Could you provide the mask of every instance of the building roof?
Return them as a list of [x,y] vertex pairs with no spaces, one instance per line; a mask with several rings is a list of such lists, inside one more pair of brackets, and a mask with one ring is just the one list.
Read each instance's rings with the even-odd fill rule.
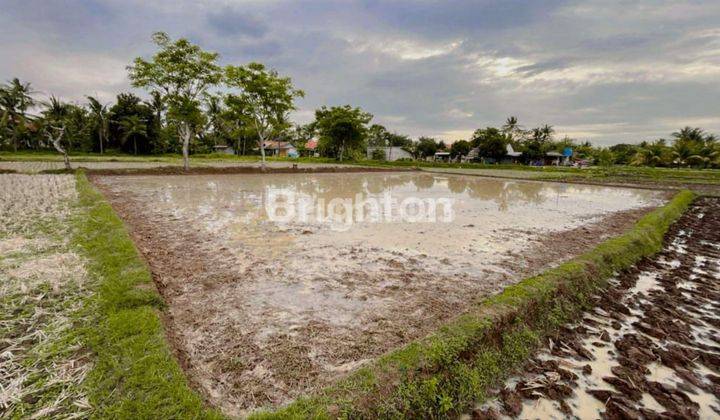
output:
[[514,150],[511,144],[507,144],[506,147],[506,152],[507,156],[513,157],[517,157],[522,156],[523,153],[514,151]]
[[547,152],[546,155],[548,157],[561,157],[565,156],[561,153],[552,151],[551,152]]
[[318,140],[316,139],[311,139],[306,143],[305,148],[309,150],[315,150],[318,144]]
[[294,146],[288,142],[278,141],[266,141],[263,145],[265,149],[275,150],[276,149],[280,150],[281,149],[289,149],[294,148]]

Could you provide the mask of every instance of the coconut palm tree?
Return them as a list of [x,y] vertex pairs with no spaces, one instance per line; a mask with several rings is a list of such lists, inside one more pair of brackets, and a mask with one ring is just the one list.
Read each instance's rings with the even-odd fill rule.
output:
[[138,115],[132,115],[124,118],[120,123],[123,133],[122,140],[123,146],[131,138],[133,142],[133,150],[135,155],[137,155],[137,136],[147,136],[147,128],[145,123]]
[[519,125],[517,117],[511,116],[507,118],[505,123],[502,127],[502,131],[506,134],[510,135],[512,140],[520,140],[524,138],[526,134],[523,128]]
[[26,123],[28,118],[26,113],[29,108],[35,105],[35,101],[32,96],[35,92],[32,89],[30,83],[22,83],[18,78],[14,78],[4,86],[0,86],[0,110],[7,115],[7,119],[6,124],[11,134],[14,152],[18,150],[18,140],[21,134],[27,131]]
[[631,163],[635,165],[647,165],[653,167],[663,163],[666,159],[667,149],[665,139],[660,139],[652,143],[642,142],[634,157]]
[[555,132],[554,128],[550,125],[546,124],[540,128],[540,130],[545,141],[553,140],[552,139],[553,135]]
[[685,140],[677,139],[674,143],[672,147],[671,154],[673,158],[673,161],[679,169],[681,165],[685,165],[692,161],[691,157],[695,155],[695,150],[694,145],[690,140]]
[[705,136],[702,146],[698,148],[695,154],[687,158],[691,162],[696,162],[704,168],[716,163],[718,163],[720,156],[720,148],[717,142],[716,135],[709,134]]
[[703,129],[696,127],[695,128],[687,126],[676,132],[672,133],[673,138],[677,141],[684,141],[698,144],[699,143],[703,143],[705,139],[705,133]]
[[97,131],[99,142],[99,151],[102,155],[104,151],[103,141],[107,140],[109,128],[109,119],[107,106],[100,103],[99,100],[92,96],[88,96],[89,106],[90,112],[94,120],[97,127]]
[[158,132],[162,125],[162,113],[166,110],[166,106],[165,101],[161,93],[157,91],[153,91],[151,94],[151,100],[145,102],[148,107],[152,110],[155,116],[155,124],[157,124]]

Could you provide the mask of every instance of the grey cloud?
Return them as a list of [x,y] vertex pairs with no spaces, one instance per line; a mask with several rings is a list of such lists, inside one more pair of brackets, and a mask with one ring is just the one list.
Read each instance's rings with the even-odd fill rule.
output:
[[[611,0],[565,1],[516,0],[382,1],[376,0],[338,1],[325,0],[254,2],[176,2],[160,0],[149,4],[138,0],[74,1],[5,0],[0,18],[0,56],[19,58],[0,61],[0,80],[17,76],[37,81],[36,88],[78,98],[93,92],[110,92],[129,87],[122,77],[123,67],[135,56],[153,52],[150,33],[161,29],[173,36],[185,36],[207,49],[220,52],[224,64],[260,60],[292,78],[308,95],[297,104],[305,116],[321,105],[353,104],[367,109],[391,129],[414,135],[472,131],[476,127],[501,124],[508,115],[517,115],[527,127],[549,122],[602,144],[640,140],[669,130],[668,121],[708,121],[706,129],[720,132],[719,105],[720,46],[720,2],[699,0],[689,3]],[[112,78],[98,77],[108,66],[117,66]],[[403,55],[403,48],[420,52]]]
[[219,11],[208,13],[207,20],[211,27],[221,35],[244,35],[255,38],[261,37],[268,32],[267,24],[257,17],[247,13],[237,11],[231,8],[224,8]]

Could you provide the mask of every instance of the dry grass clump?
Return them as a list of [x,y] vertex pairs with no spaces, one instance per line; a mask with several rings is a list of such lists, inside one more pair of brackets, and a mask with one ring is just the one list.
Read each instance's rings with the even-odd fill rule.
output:
[[89,294],[83,260],[68,247],[68,220],[76,195],[74,178],[70,176],[34,175],[0,175],[0,251],[0,362],[0,417],[22,418],[60,417],[67,418],[88,417],[92,411],[82,383],[91,366],[81,335],[81,326],[89,322],[86,302]]
[[0,176],[0,218],[3,222],[0,226],[0,238],[16,235],[26,236],[46,224],[64,220],[69,214],[69,203],[77,199],[74,177],[70,175],[39,175],[5,174]]

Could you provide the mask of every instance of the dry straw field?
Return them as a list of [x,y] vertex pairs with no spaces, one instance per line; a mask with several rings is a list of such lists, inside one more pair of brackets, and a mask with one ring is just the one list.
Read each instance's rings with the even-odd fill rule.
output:
[[75,327],[84,316],[84,296],[87,286],[87,278],[82,258],[69,246],[70,226],[69,222],[77,196],[74,177],[70,175],[24,175],[9,174],[0,176],[0,243],[0,301],[0,375],[3,379],[0,391],[0,409],[4,416],[37,418],[49,416],[85,417],[90,407],[81,383],[91,367]]

